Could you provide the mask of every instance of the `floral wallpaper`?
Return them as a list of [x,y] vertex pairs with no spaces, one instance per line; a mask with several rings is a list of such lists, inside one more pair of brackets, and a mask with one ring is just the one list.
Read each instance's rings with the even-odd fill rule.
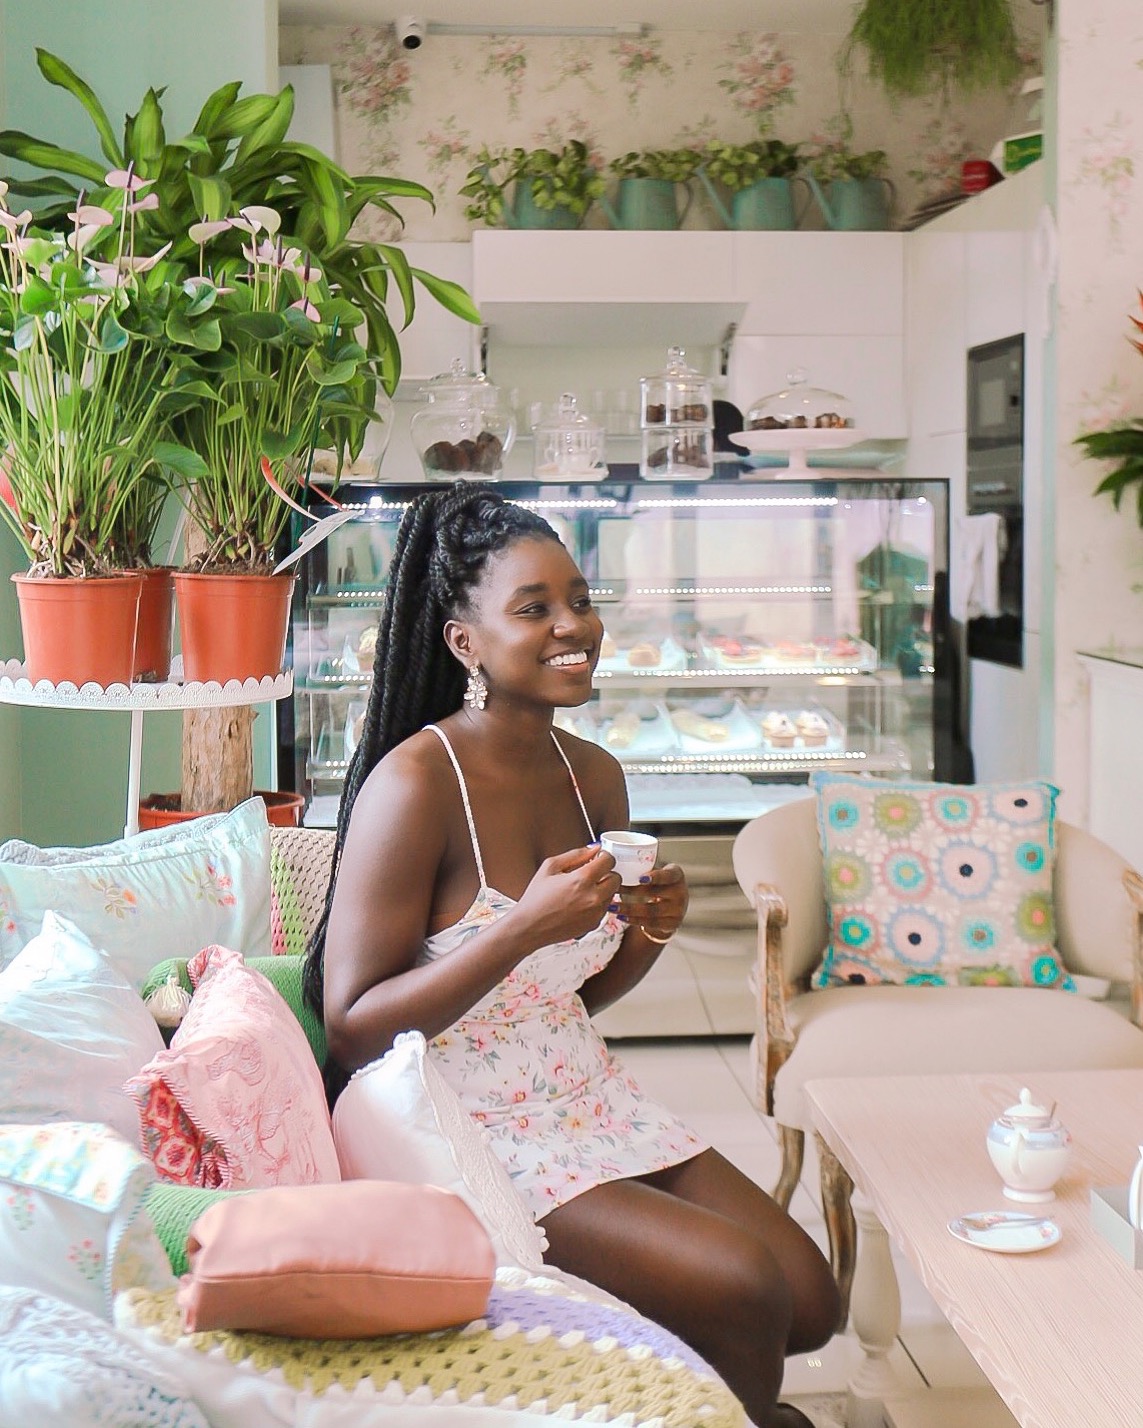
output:
[[[633,149],[700,146],[712,138],[738,143],[766,135],[814,148],[835,143],[850,123],[852,148],[886,150],[897,192],[894,218],[899,224],[921,202],[957,189],[962,159],[987,154],[1009,125],[1014,96],[997,91],[969,97],[938,95],[892,105],[879,87],[856,76],[841,88],[835,64],[840,34],[666,32],[641,38],[469,37],[431,36],[411,55],[396,45],[391,28],[283,27],[279,40],[282,64],[329,63],[334,73],[341,161],[355,172],[381,171],[424,182],[436,195],[436,211],[407,204],[405,238],[456,241],[471,231],[458,192],[478,151],[485,146],[560,147],[570,138],[583,139],[600,165]],[[1017,0],[1027,73],[1039,70],[1042,12],[1030,0]],[[703,194],[697,192],[686,227],[722,227]],[[393,223],[375,215],[370,221],[376,237],[395,236]],[[607,226],[598,205],[585,226]],[[823,226],[815,208],[802,226]]]
[[[1063,791],[1063,816],[1087,823],[1089,780],[1089,690],[1075,651],[1110,646],[1143,649],[1143,535],[1130,496],[1120,512],[1093,491],[1107,468],[1085,458],[1071,443],[1076,434],[1143,415],[1143,359],[1127,341],[1143,281],[1139,236],[1143,226],[1143,11],[1136,0],[1065,0],[1057,6],[1059,271],[1056,314],[1057,410],[1054,535],[1050,533],[1047,569],[1055,569],[1055,777]],[[1122,757],[1138,761],[1138,749],[1128,749]]]

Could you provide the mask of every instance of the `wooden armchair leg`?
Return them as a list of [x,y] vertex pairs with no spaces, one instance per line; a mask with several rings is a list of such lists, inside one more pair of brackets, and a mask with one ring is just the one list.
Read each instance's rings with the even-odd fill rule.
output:
[[791,1199],[799,1181],[803,1167],[805,1136],[804,1131],[779,1124],[778,1129],[782,1160],[779,1180],[773,1192],[773,1198],[783,1210],[788,1210]]
[[824,1217],[829,1241],[831,1266],[841,1299],[841,1310],[838,1333],[844,1329],[848,1319],[856,1256],[856,1223],[851,1203],[853,1181],[821,1136],[815,1133],[820,1165],[820,1182]]

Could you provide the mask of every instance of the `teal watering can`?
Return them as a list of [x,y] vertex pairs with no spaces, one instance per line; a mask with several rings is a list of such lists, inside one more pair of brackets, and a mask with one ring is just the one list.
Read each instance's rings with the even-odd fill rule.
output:
[[675,181],[642,177],[620,178],[615,207],[605,196],[598,200],[612,228],[623,230],[671,230],[679,228],[685,219],[693,197],[689,183],[684,184],[688,193],[681,212],[678,210]]
[[582,215],[577,215],[568,207],[560,205],[550,208],[544,208],[537,205],[535,199],[535,186],[533,180],[521,179],[516,182],[511,202],[504,205],[504,220],[507,227],[515,229],[535,229],[562,230],[579,228],[582,223]]
[[704,168],[700,167],[697,173],[718,215],[729,230],[791,230],[797,227],[802,217],[795,212],[793,180],[785,177],[765,177],[734,193],[729,211]]
[[888,178],[842,178],[829,181],[824,192],[815,177],[807,171],[806,180],[820,208],[828,228],[832,230],[855,231],[888,230],[890,210],[895,197],[895,188]]

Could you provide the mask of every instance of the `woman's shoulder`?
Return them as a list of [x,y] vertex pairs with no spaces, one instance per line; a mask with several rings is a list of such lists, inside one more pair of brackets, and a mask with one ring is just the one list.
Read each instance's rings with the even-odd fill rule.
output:
[[446,790],[450,778],[455,779],[451,772],[447,755],[438,736],[426,728],[411,735],[387,753],[374,767],[364,781],[358,799],[388,803],[395,798],[404,803],[436,798]]
[[566,730],[561,729],[554,732],[554,736],[570,761],[577,778],[582,783],[592,787],[605,788],[618,782],[622,785],[624,777],[621,764],[610,752],[594,742],[582,738]]

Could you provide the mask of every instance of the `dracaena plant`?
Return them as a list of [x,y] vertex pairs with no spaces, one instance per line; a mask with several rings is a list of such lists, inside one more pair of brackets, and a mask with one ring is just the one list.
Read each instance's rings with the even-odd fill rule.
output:
[[69,212],[67,234],[38,230],[28,209],[15,212],[0,181],[0,512],[26,552],[32,574],[62,577],[100,574],[133,562],[125,548],[125,532],[141,511],[143,485],[164,490],[168,472],[186,471],[189,452],[172,442],[164,470],[159,468],[152,453],[166,419],[164,408],[170,385],[168,325],[182,321],[190,333],[193,295],[170,281],[161,253],[141,257],[135,248],[139,215],[154,211],[158,199],[127,169],[101,175],[106,204],[79,202]]
[[[393,200],[433,201],[430,191],[419,183],[391,176],[352,176],[315,147],[286,139],[295,106],[290,85],[275,94],[241,95],[238,81],[223,85],[208,96],[190,133],[173,140],[166,135],[160,90],[149,89],[118,135],[93,89],[59,58],[39,48],[36,60],[45,79],[77,100],[88,114],[107,163],[153,181],[162,206],[139,216],[136,235],[137,253],[155,253],[168,243],[170,260],[195,265],[199,256],[190,229],[199,222],[221,220],[250,206],[270,205],[280,216],[282,241],[310,255],[324,273],[327,284],[355,305],[364,321],[370,365],[387,392],[393,394],[400,374],[399,326],[406,325],[414,313],[416,283],[454,314],[476,323],[480,315],[466,292],[458,285],[410,265],[400,247],[353,236],[353,225],[370,209],[401,219]],[[40,225],[65,228],[80,187],[87,188],[90,202],[100,202],[105,164],[18,131],[0,131],[0,155],[33,167],[38,173],[32,180],[7,176],[14,194],[37,199]],[[244,234],[234,229],[217,242],[217,257],[239,258]],[[402,316],[395,324],[387,307],[396,290]]]
[[[1095,495],[1110,495],[1118,511],[1125,495],[1133,492],[1137,522],[1143,527],[1143,418],[1137,417],[1110,425],[1101,430],[1084,433],[1074,440],[1088,458],[1112,463],[1111,468],[1095,488]],[[1131,314],[1130,320],[1137,333],[1143,336],[1143,320]],[[1137,338],[1130,338],[1132,346],[1143,356],[1143,343]],[[1139,292],[1140,308],[1143,312],[1143,291]]]
[[[266,571],[273,567],[275,545],[293,508],[298,508],[302,486],[315,446],[356,455],[375,411],[376,381],[356,333],[364,327],[363,313],[345,297],[332,291],[326,276],[309,255],[282,240],[280,217],[273,209],[250,206],[236,217],[194,225],[189,234],[201,257],[197,272],[185,281],[194,294],[191,316],[201,323],[196,340],[168,353],[173,378],[164,405],[176,445],[172,465],[186,473],[185,449],[195,453],[195,462],[179,493],[205,544],[195,563],[196,568]],[[224,251],[236,233],[242,240],[239,258],[221,256],[213,262],[215,243]],[[161,442],[156,455],[166,462],[169,446]]]

